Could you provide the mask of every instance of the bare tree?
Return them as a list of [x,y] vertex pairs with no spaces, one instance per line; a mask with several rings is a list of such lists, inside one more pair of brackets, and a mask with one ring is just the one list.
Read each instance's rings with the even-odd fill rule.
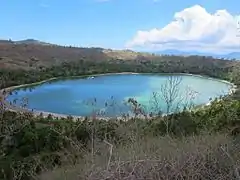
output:
[[160,101],[161,97],[161,94],[158,92],[154,92],[153,91],[152,96],[150,100],[150,107],[151,109],[149,111],[149,115],[151,118],[154,114],[155,117],[156,115],[158,116],[162,116],[162,109],[161,105],[162,105]]
[[173,112],[174,104],[177,102],[175,102],[179,96],[180,90],[180,88],[179,87],[182,81],[182,77],[178,76],[169,76],[165,83],[161,86],[161,94],[163,99],[166,104],[167,108],[166,109],[166,113],[169,114],[171,112]]
[[[181,110],[186,109],[190,110],[194,105],[193,101],[196,98],[197,92],[190,88],[190,86],[189,86],[183,91],[181,91],[181,87],[182,77],[180,76],[169,76],[165,83],[161,86],[161,90],[160,95],[158,95],[158,98],[156,92],[154,95],[155,102],[159,99],[159,97],[162,98],[166,106],[166,114],[168,114],[180,111]],[[167,133],[169,133],[169,124],[171,120],[171,119],[166,118],[165,122],[164,120],[167,129]],[[160,107],[159,103],[156,103],[157,107],[158,108]],[[161,112],[161,109],[159,109],[158,112]]]
[[183,103],[182,104],[183,108],[190,110],[194,107],[194,100],[197,96],[199,93],[191,88],[192,87],[188,86],[185,91],[185,93],[183,97],[184,98],[181,98]]
[[177,112],[186,109],[190,110],[194,105],[194,99],[195,99],[198,92],[193,90],[190,86],[187,86],[184,90],[179,86],[181,86],[182,78],[181,76],[169,76],[163,85],[161,85],[160,90],[161,91],[153,92],[152,95],[149,100],[149,104],[148,105],[144,105],[140,104],[133,98],[129,98],[128,100],[128,104],[130,104],[132,108],[133,114],[134,112],[135,118],[139,115],[141,115],[145,117],[147,116],[151,118],[152,117],[161,116],[164,114],[162,113],[168,114]]

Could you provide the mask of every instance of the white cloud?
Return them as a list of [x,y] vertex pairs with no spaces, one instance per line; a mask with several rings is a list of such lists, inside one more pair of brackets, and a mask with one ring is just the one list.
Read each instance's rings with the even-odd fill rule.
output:
[[146,31],[138,31],[134,37],[126,45],[127,48],[141,47],[146,48],[155,48],[160,50],[172,48],[175,48],[183,50],[216,51],[240,51],[240,37],[237,37],[237,27],[238,25],[237,20],[240,20],[240,15],[233,16],[226,10],[219,10],[212,14],[208,13],[204,8],[198,5],[196,5],[179,12],[176,12],[174,16],[174,20],[161,29],[156,28]]

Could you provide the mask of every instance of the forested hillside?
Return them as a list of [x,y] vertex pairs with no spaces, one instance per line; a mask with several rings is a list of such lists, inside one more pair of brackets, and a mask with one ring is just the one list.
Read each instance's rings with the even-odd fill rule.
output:
[[153,55],[146,53],[138,53],[133,51],[127,50],[118,51],[116,50],[107,50],[100,48],[83,48],[67,46],[67,47],[46,43],[37,43],[34,41],[27,42],[23,41],[19,42],[9,41],[0,41],[0,65],[1,69],[21,69],[28,70],[59,65],[65,62],[75,62],[90,61],[94,62],[109,61],[115,61],[119,64],[123,63],[123,61],[132,60],[127,63],[143,63],[147,65],[151,63],[155,63],[161,66],[167,65],[173,61],[176,65],[174,66],[183,66],[187,65],[192,66],[207,66],[210,68],[214,66],[221,68],[232,66],[232,61],[225,61],[217,60],[213,58],[209,57],[192,56],[188,57],[170,56],[161,56]]

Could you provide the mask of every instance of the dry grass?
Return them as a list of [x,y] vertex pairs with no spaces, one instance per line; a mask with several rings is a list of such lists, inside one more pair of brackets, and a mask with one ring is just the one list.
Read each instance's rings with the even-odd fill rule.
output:
[[63,62],[71,62],[69,61],[75,62],[84,59],[84,60],[101,61],[106,60],[108,57],[101,50],[94,48],[82,48],[68,47],[53,45],[48,46],[39,44],[18,44],[7,42],[0,42],[0,68],[5,69],[26,69],[24,70],[34,69],[40,66],[47,67],[54,65],[57,65]]
[[65,180],[86,179],[90,180],[109,179],[107,180],[115,179],[120,180],[124,179],[129,180],[152,179],[150,180],[161,179],[167,180],[198,179],[212,179],[231,180],[240,178],[238,173],[240,162],[239,163],[240,157],[239,146],[229,137],[220,134],[216,135],[205,135],[180,139],[173,139],[169,137],[159,137],[143,139],[134,142],[124,146],[115,147],[114,144],[112,149],[106,142],[98,142],[95,148],[95,154],[93,162],[91,154],[86,154],[79,164],[74,166],[68,166],[57,169],[51,172],[44,173],[38,178],[45,180]]
[[198,57],[191,57],[187,58],[179,57],[164,57],[157,55],[153,55],[150,53],[136,52],[129,50],[116,50],[97,48],[86,48],[54,45],[52,44],[47,45],[43,42],[39,43],[15,43],[8,41],[0,41],[0,69],[9,69],[16,70],[18,69],[33,70],[40,67],[49,67],[53,66],[58,65],[64,62],[77,62],[81,60],[90,61],[98,61],[114,60],[119,59],[123,61],[125,60],[138,61],[162,62],[168,66],[179,64],[180,67],[186,65],[192,67],[200,67],[204,65],[208,68],[209,67],[232,68],[236,62],[229,61],[225,61],[213,59],[209,60],[208,58]]
[[63,62],[76,62],[82,59],[90,61],[104,61],[113,58],[133,60],[141,56],[151,57],[151,55],[146,53],[139,53],[131,51],[127,51],[123,50],[124,51],[105,50],[100,48],[87,48],[73,47],[67,46],[49,45],[35,44],[15,43],[7,41],[0,41],[0,68],[7,69],[26,69],[24,70],[34,69],[41,66],[45,67],[49,67],[55,65],[57,65]]
[[113,50],[105,49],[107,50],[103,50],[103,54],[104,53],[108,56],[115,59],[118,58],[116,59],[129,60],[134,60],[138,58],[139,56],[150,57],[155,57],[152,54],[148,53],[142,53],[136,52],[129,50]]

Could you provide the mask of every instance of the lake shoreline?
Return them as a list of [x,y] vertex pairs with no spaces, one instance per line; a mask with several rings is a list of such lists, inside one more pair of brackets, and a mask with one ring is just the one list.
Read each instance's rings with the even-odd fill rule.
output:
[[[72,79],[77,78],[83,78],[96,77],[110,75],[134,74],[145,74],[174,75],[179,75],[192,76],[214,80],[228,84],[232,86],[232,87],[229,92],[229,95],[231,95],[237,90],[237,86],[234,84],[228,81],[210,77],[201,75],[185,73],[143,73],[125,72],[121,72],[119,73],[104,73],[100,74],[84,75],[79,76],[61,77],[55,77],[51,78],[41,81],[33,83],[25,84],[18,85],[5,88],[0,90],[0,98],[2,95],[3,99],[3,103],[6,109],[10,111],[17,112],[29,112],[33,113],[34,116],[40,116],[47,117],[50,115],[57,118],[66,118],[71,117],[75,120],[83,120],[87,117],[73,115],[69,115],[50,112],[43,111],[33,110],[12,105],[11,103],[6,100],[6,98],[9,94],[11,92],[17,89],[23,88],[26,87],[39,85],[56,80]],[[126,120],[126,118],[120,117],[98,117],[98,116],[93,118],[100,120],[109,120],[111,119]],[[199,108],[211,105],[211,101],[207,103],[202,105],[201,104]],[[132,115],[131,117],[127,117],[129,118],[133,118]],[[143,118],[147,118],[145,117],[140,117]]]

